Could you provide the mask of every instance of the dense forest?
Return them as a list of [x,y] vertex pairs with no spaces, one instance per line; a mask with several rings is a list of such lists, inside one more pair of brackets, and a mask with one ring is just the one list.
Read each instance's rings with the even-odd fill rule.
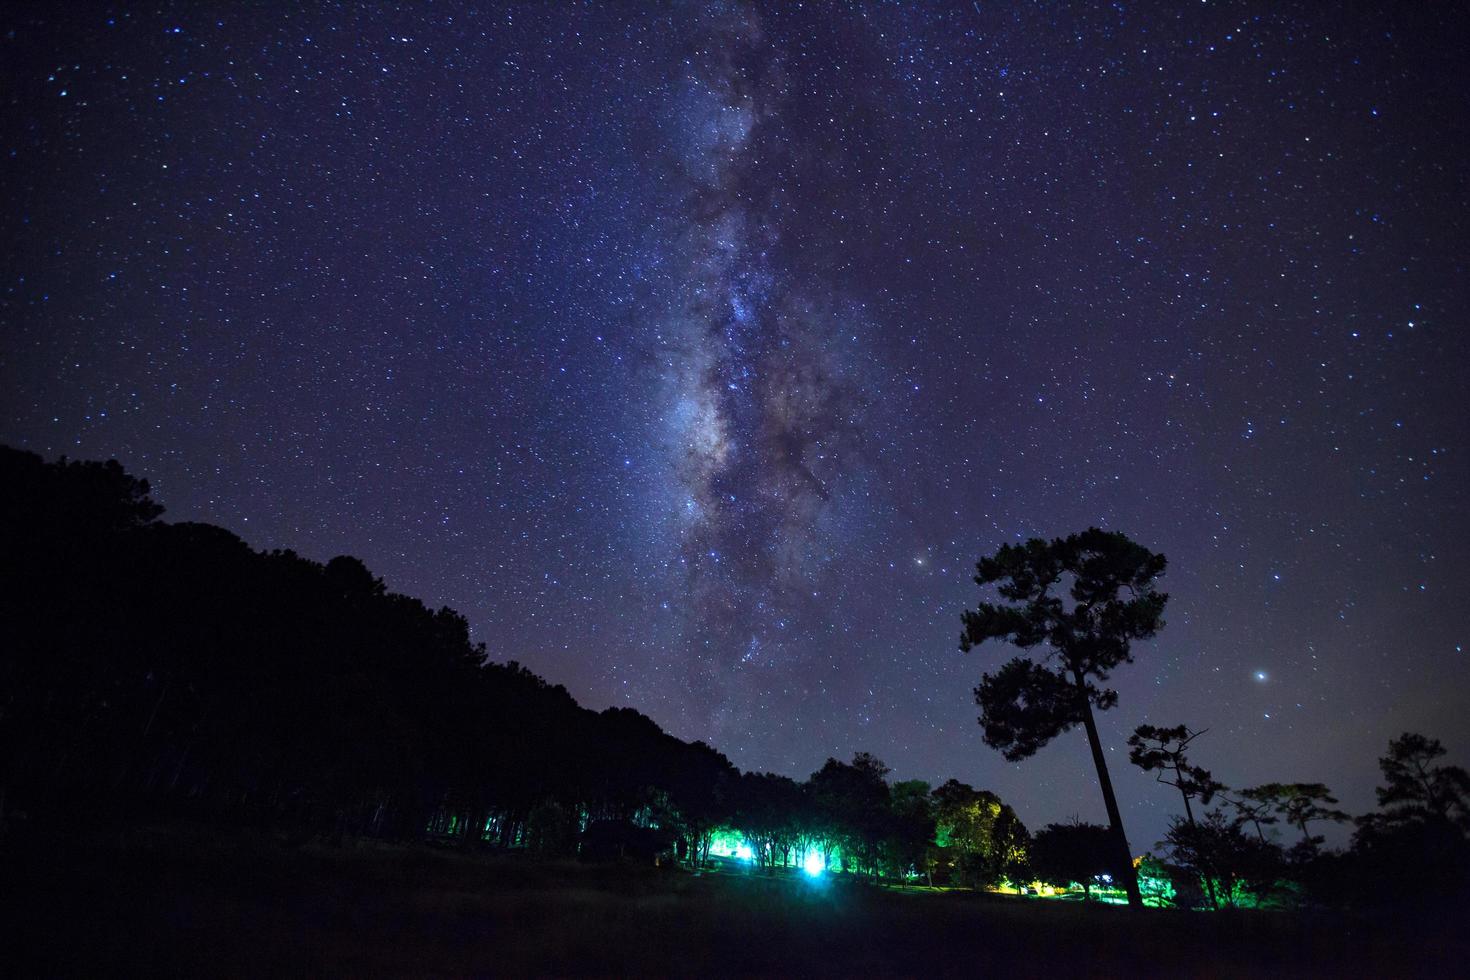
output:
[[[956,782],[892,781],[886,765],[867,753],[828,762],[804,782],[769,773],[742,773],[715,747],[677,739],[631,708],[593,711],[516,663],[494,663],[460,615],[390,591],[355,557],[317,563],[289,551],[256,552],[230,532],[207,524],[164,522],[147,486],[116,462],[45,461],[33,453],[0,447],[0,834],[43,828],[58,832],[171,818],[267,828],[287,843],[373,838],[516,850],[538,855],[633,856],[699,866],[718,856],[739,856],[755,868],[794,866],[894,881],[979,887],[1027,882],[1106,887],[1120,870],[1105,827],[1054,824],[1033,835],[997,795]],[[1235,794],[1187,758],[1197,732],[1142,726],[1133,738],[1131,759],[1181,794],[1184,811],[1156,858],[1135,861],[1151,903],[1190,906],[1407,902],[1461,894],[1470,868],[1470,780],[1434,740],[1407,733],[1389,746],[1378,812],[1361,817],[1349,851],[1327,851],[1312,824],[1347,820],[1324,785],[1270,783]],[[1266,831],[1277,822],[1301,835],[1288,849]]]
[[951,781],[931,795],[925,783],[888,784],[882,762],[861,753],[850,764],[831,759],[805,783],[767,773],[740,773],[720,751],[668,735],[646,716],[625,707],[594,712],[516,663],[494,663],[461,616],[388,591],[357,558],[338,557],[322,565],[289,551],[257,552],[219,526],[164,522],[146,484],[114,462],[43,461],[38,455],[0,448],[0,550],[6,555],[0,587],[0,629],[5,637],[0,710],[0,820],[84,825],[164,814],[267,826],[287,837],[429,839],[558,854],[601,848],[704,862],[713,843],[736,832],[754,864],[793,864],[820,853],[822,865],[890,877],[925,864],[923,852],[941,818],[956,846],[928,869],[978,885],[997,880],[1023,852],[1024,827],[995,795]]

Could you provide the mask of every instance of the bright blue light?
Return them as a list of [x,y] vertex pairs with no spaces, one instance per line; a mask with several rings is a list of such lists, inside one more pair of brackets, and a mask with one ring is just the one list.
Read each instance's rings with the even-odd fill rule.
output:
[[807,852],[806,856],[803,863],[803,869],[809,875],[815,876],[820,875],[823,869],[823,865],[820,854],[815,849]]
[[753,859],[753,850],[746,844],[740,844],[735,849],[734,856],[740,860],[749,861]]

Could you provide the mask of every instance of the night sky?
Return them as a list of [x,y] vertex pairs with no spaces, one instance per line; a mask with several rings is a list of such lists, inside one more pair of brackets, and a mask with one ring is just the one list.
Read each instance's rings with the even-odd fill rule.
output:
[[802,5],[770,5],[530,4],[492,11],[454,4],[244,10],[187,3],[163,11],[51,3],[2,23],[0,441],[55,457],[120,458],[179,519],[223,524],[257,547],[359,556],[394,589],[463,611],[495,660],[517,659],[593,706],[632,705],[681,738],[710,740],[740,766],[806,777],[828,756],[871,750],[906,778],[957,778],[998,791],[1031,827],[1073,816],[1104,820],[1084,734],[1074,730],[1029,761],[1011,765],[982,743],[971,687],[1013,651],[958,652],[961,610],[980,599],[973,562],[1005,542],[1104,526],[1168,555],[1166,629],[1115,677],[1121,705],[1099,719],[1135,852],[1159,840],[1178,799],[1126,764],[1125,734],[1142,721],[1208,728],[1195,757],[1230,785],[1323,780],[1357,813],[1371,807],[1377,755],[1405,728],[1441,737],[1461,765],[1470,753],[1466,401],[1470,110],[1456,5],[1398,4],[1347,14],[1323,4]]

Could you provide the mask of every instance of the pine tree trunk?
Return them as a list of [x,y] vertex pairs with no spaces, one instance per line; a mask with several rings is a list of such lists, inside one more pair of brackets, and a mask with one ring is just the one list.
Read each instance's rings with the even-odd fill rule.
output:
[[1084,682],[1080,672],[1074,671],[1074,676],[1082,699],[1083,719],[1111,827],[1116,858],[1131,907],[1142,908],[1142,900],[1130,850],[1117,804]]
[[[1219,904],[1212,876],[1206,875],[1204,880],[1212,908],[1219,909]],[[1181,790],[1188,821],[1191,826],[1197,826],[1190,803],[1190,795]],[[1176,779],[1179,777],[1176,769]]]

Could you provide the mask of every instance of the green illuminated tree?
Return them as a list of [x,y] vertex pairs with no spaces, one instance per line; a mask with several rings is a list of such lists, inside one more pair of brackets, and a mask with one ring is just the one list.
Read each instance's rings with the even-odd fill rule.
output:
[[1137,873],[1145,904],[1150,907],[1165,908],[1174,908],[1177,893],[1170,870],[1162,861],[1150,854],[1145,854],[1137,866]]
[[951,778],[933,792],[938,837],[945,850],[953,852],[952,860],[956,877],[967,886],[977,888],[998,883],[1004,878],[1015,879],[1026,856],[1030,835],[1010,806],[990,791],[979,790]]
[[701,741],[685,743],[664,735],[656,782],[664,790],[657,798],[664,805],[656,815],[657,825],[676,830],[682,839],[682,854],[694,868],[700,867],[705,859],[715,831],[730,818],[739,778],[739,773],[724,755]]
[[850,859],[876,877],[878,870],[879,845],[889,828],[890,808],[890,789],[885,779],[891,770],[871,754],[859,752],[850,765],[830,757],[821,769],[811,776],[808,785],[820,820],[827,829],[829,837],[837,841],[841,849],[844,870],[848,870]]
[[1276,847],[1247,835],[1217,809],[1195,822],[1174,819],[1164,841],[1173,862],[1209,885],[1212,904],[1232,906],[1257,904],[1274,890],[1283,868],[1281,853]]
[[1165,570],[1167,560],[1118,533],[1093,528],[1066,538],[1029,540],[1024,545],[1008,545],[978,563],[975,582],[983,587],[995,586],[1002,602],[984,602],[962,613],[961,649],[967,651],[991,639],[1006,641],[1026,651],[1043,646],[1048,651],[1038,661],[1019,656],[984,676],[975,691],[986,743],[1012,761],[1027,758],[1061,734],[1081,723],[1086,731],[1110,824],[1113,850],[1131,906],[1142,905],[1126,837],[1093,713],[1115,706],[1118,693],[1100,686],[1118,666],[1132,661],[1131,642],[1153,637],[1161,626],[1167,594],[1155,591],[1154,582]]
[[740,829],[752,846],[757,866],[763,869],[776,862],[785,863],[791,845],[801,832],[797,822],[802,802],[802,788],[787,776],[769,773],[744,773],[740,778],[733,818],[735,826]]

